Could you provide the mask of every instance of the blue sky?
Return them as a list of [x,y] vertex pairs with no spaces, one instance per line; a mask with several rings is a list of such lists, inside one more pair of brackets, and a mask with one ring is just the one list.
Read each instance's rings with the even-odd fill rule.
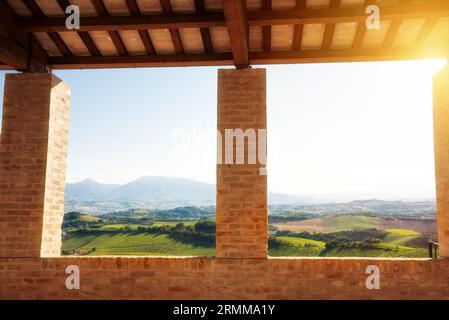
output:
[[[269,189],[273,191],[346,200],[373,197],[386,199],[434,197],[434,171],[432,119],[432,75],[444,65],[445,61],[421,61],[416,62],[355,63],[267,66],[268,161]],[[72,86],[72,105],[69,137],[68,182],[91,178],[101,182],[124,183],[144,175],[157,175],[185,177],[215,183],[216,68],[169,68],[165,69],[80,70],[54,72]],[[4,77],[2,72],[0,82],[2,88]]]

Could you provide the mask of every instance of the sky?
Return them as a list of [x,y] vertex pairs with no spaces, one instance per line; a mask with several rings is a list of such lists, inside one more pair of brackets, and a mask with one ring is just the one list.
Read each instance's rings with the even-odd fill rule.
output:
[[[388,199],[426,199],[435,197],[432,116],[432,75],[446,64],[443,60],[422,61],[289,65],[267,66],[268,170],[268,187],[270,191],[342,201],[371,198]],[[56,71],[55,74],[72,86],[72,101],[70,122],[67,182],[75,182],[88,178],[107,183],[125,183],[145,175],[184,177],[215,184],[216,136],[216,81],[217,68],[203,68],[174,68]],[[3,88],[4,71],[0,75],[0,88]]]

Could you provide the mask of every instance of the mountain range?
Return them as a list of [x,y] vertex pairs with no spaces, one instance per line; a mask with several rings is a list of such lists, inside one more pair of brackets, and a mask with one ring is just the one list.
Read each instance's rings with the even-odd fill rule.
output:
[[[65,212],[80,210],[94,214],[121,210],[126,210],[130,208],[144,208],[149,209],[153,208],[168,209],[184,206],[211,206],[215,205],[216,193],[216,189],[214,184],[183,178],[155,176],[145,176],[122,185],[118,184],[112,184],[100,183],[92,179],[88,179],[75,183],[67,183],[65,193]],[[285,204],[300,204],[312,201],[307,197],[301,197],[280,193],[274,193],[268,192],[268,202],[270,205]]]

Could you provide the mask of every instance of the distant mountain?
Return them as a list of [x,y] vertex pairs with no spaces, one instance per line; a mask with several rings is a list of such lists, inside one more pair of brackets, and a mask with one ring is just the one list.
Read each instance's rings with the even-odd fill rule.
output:
[[[126,210],[130,208],[153,208],[168,209],[183,206],[206,206],[215,205],[216,194],[215,185],[190,179],[155,176],[144,176],[140,178],[123,185],[109,184],[105,184],[97,182],[91,179],[84,180],[80,182],[67,184],[65,193],[66,207],[66,211],[79,210],[91,213],[102,213],[119,210]],[[269,204],[300,204],[306,202],[310,199],[279,193],[268,193],[268,200]]]
[[140,178],[115,189],[110,193],[111,199],[134,201],[157,200],[162,200],[182,202],[182,201],[189,202],[203,201],[208,202],[215,201],[215,186],[212,184],[197,181],[189,179],[164,177],[158,176],[145,176]]
[[269,192],[268,195],[268,204],[271,205],[292,204],[313,203],[317,200],[310,197],[300,197],[292,195],[280,193]]
[[74,183],[70,183],[66,184],[65,195],[66,200],[78,200],[82,201],[91,200],[101,200],[106,194],[121,186],[116,184],[109,184],[99,183],[92,179],[87,179],[80,182]]

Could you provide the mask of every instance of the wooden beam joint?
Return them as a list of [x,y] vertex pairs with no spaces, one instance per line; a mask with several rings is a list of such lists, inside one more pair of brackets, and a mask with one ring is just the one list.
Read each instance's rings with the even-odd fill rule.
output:
[[235,66],[238,68],[245,68],[249,67],[249,34],[246,10],[246,1],[242,0],[222,0],[225,19],[228,30]]

